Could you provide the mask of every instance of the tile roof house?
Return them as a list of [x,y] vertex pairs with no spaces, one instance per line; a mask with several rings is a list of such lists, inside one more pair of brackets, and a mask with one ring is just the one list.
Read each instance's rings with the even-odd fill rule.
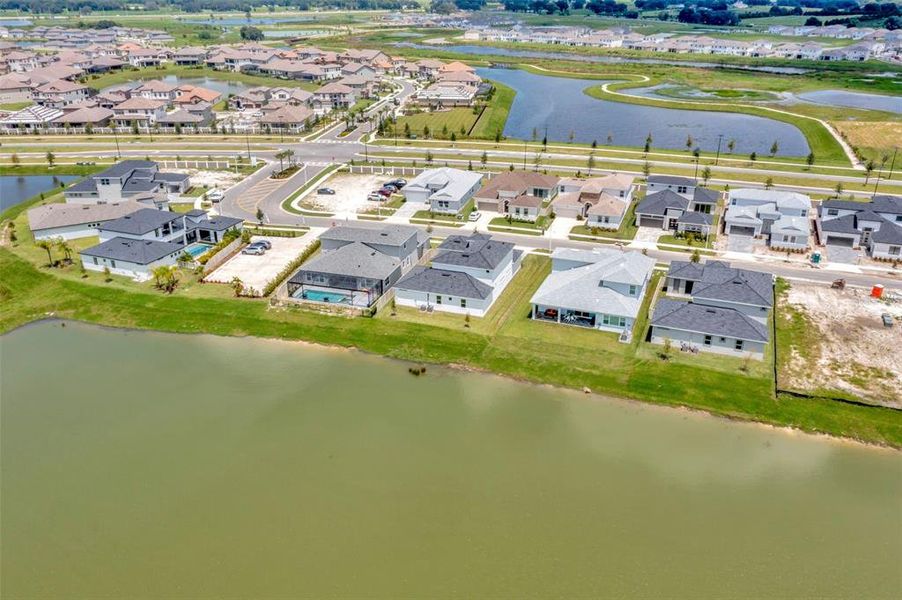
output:
[[622,333],[626,339],[631,335],[633,325],[639,313],[644,295],[654,267],[654,260],[638,252],[596,247],[591,250],[556,248],[552,254],[552,270],[531,299],[532,318]]
[[76,127],[102,127],[107,125],[113,116],[113,112],[108,109],[100,107],[85,107],[70,111],[65,113],[53,121],[54,126],[63,126],[68,125]]
[[722,261],[709,261],[703,264],[684,261],[672,261],[668,272],[665,287],[668,295],[681,300],[659,298],[652,315],[650,339],[654,343],[664,344],[666,340],[680,343],[680,349],[693,349],[724,354],[762,358],[769,338],[767,320],[774,303],[774,278],[772,274],[735,268]]
[[150,99],[137,96],[133,96],[112,107],[117,126],[128,127],[135,125],[146,128],[151,127],[161,118],[165,115],[165,111],[168,101],[157,99]]
[[407,202],[414,203],[421,203],[427,205],[431,211],[444,214],[457,214],[468,204],[475,193],[479,188],[483,176],[479,173],[446,167],[427,169],[408,182],[402,190]]
[[486,182],[480,190],[474,193],[479,210],[493,211],[525,220],[535,220],[538,216],[535,209],[538,205],[540,213],[543,204],[556,196],[559,190],[558,185],[560,177],[522,170],[500,172]]
[[826,246],[839,246],[855,248],[863,247],[874,258],[885,260],[902,260],[902,196],[879,195],[866,202],[845,201],[836,199],[823,201],[820,206],[815,224],[819,239]]
[[287,286],[289,295],[294,298],[317,302],[325,302],[367,308],[386,292],[409,270],[422,258],[428,243],[428,236],[417,228],[397,225],[383,225],[375,228],[343,225],[331,228],[320,236],[321,246],[320,255],[306,263],[289,279]]
[[485,315],[519,269],[522,253],[514,248],[513,244],[492,239],[490,235],[479,233],[467,235],[453,235],[446,238],[438,248],[432,260],[431,267],[416,267],[395,285],[395,297],[397,304],[419,308],[423,310],[437,310],[481,317]]
[[273,110],[265,110],[259,121],[262,126],[281,130],[300,131],[305,129],[315,116],[314,111],[304,106],[293,106],[287,104]]
[[724,219],[726,233],[730,235],[741,235],[759,237],[765,237],[772,248],[798,250],[803,250],[808,247],[810,228],[811,202],[809,197],[800,193],[774,190],[743,188],[732,190],[728,194],[727,208]]
[[557,216],[573,218],[584,218],[589,226],[612,230],[617,230],[622,222],[623,217],[633,198],[634,177],[626,174],[613,174],[585,179],[562,179],[559,186],[560,191],[553,203],[554,211]]

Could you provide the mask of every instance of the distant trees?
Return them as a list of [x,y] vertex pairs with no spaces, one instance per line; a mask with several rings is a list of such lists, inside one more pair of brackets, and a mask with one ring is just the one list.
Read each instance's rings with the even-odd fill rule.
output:
[[241,39],[251,41],[259,41],[263,39],[264,35],[262,31],[258,28],[250,25],[246,25],[241,27],[239,31]]

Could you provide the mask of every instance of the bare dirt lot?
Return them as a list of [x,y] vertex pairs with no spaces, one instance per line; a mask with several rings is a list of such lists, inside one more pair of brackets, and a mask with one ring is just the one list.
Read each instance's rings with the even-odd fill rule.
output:
[[317,194],[314,189],[305,199],[305,204],[313,206],[320,210],[336,213],[350,213],[363,212],[369,209],[375,209],[380,203],[367,201],[367,197],[369,193],[378,189],[385,183],[394,178],[390,175],[375,175],[342,173],[333,176],[321,183],[318,187],[328,187],[335,191],[334,195]]
[[[821,391],[838,390],[871,402],[902,408],[902,360],[899,355],[902,344],[902,301],[892,302],[880,301],[870,297],[869,290],[847,288],[842,292],[825,286],[795,282],[779,302],[782,324],[786,315],[794,319],[792,344],[780,346],[779,351],[784,353],[781,363],[780,387],[804,391]],[[885,313],[893,315],[894,327],[884,327],[880,316]]]
[[290,238],[259,236],[253,236],[251,241],[267,240],[272,244],[272,248],[262,255],[249,255],[238,253],[206,277],[204,281],[218,283],[230,283],[235,276],[240,279],[244,285],[258,292],[262,292],[269,281],[275,278],[284,268],[310,245],[323,230],[318,227],[302,236]]
[[205,186],[210,189],[215,188],[222,190],[226,189],[243,179],[246,175],[223,170],[218,171],[208,170],[184,169],[169,169],[169,171],[174,172],[188,173],[191,178],[191,185],[195,187]]

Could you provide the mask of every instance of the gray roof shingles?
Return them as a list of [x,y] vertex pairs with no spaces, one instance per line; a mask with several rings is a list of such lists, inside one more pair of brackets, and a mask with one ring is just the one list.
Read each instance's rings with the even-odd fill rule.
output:
[[688,209],[689,200],[678,194],[670,190],[663,190],[648,195],[639,203],[635,211],[637,214],[656,215],[664,216],[667,209],[676,208],[684,211]]
[[432,262],[438,265],[443,264],[491,270],[497,267],[514,248],[512,243],[493,240],[490,236],[483,233],[474,233],[468,236],[450,235],[438,248],[438,252]]
[[710,261],[702,265],[695,264],[685,261],[672,261],[667,277],[691,280],[695,282],[691,295],[695,298],[724,301],[759,306],[771,307],[773,303],[773,278],[772,274],[734,268],[722,261]]
[[145,208],[104,224],[100,228],[101,231],[106,231],[131,235],[143,235],[155,230],[170,222],[182,219],[182,214],[149,208]]
[[81,251],[81,255],[103,258],[142,265],[146,265],[161,259],[169,255],[182,251],[183,246],[175,243],[116,237]]
[[696,332],[710,335],[734,338],[750,341],[768,342],[768,331],[766,326],[733,309],[716,307],[663,298],[657,301],[651,322],[652,326]]
[[396,288],[465,298],[484,299],[490,297],[493,288],[466,273],[435,268],[429,268],[418,266],[396,284]]

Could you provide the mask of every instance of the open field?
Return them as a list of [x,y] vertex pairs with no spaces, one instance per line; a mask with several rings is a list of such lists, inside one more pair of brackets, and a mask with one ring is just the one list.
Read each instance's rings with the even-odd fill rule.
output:
[[[902,302],[888,303],[870,298],[865,291],[855,289],[833,290],[826,287],[795,282],[790,286],[784,283],[778,292],[778,363],[780,388],[839,397],[858,398],[894,408],[902,408],[902,363],[898,356],[898,349],[902,347]],[[884,313],[892,315],[897,324],[891,328],[883,327],[880,316]]]
[[412,135],[425,136],[424,129],[428,127],[430,137],[448,140],[453,133],[457,139],[471,138],[492,139],[503,130],[515,93],[511,88],[492,81],[495,90],[484,111],[477,113],[470,107],[458,107],[430,112],[423,112],[399,117],[392,130],[393,135],[402,136],[406,130],[408,126]]
[[161,78],[167,76],[174,76],[184,78],[208,78],[241,83],[251,86],[264,86],[297,87],[308,90],[317,89],[318,85],[312,83],[295,80],[287,80],[230,71],[221,71],[205,67],[179,66],[166,62],[163,66],[154,68],[128,69],[87,78],[86,85],[99,90],[107,87],[140,79],[147,80]]
[[835,121],[830,123],[844,135],[849,144],[859,152],[867,160],[872,160],[879,166],[884,156],[892,156],[894,150],[902,146],[902,121],[884,122]]

